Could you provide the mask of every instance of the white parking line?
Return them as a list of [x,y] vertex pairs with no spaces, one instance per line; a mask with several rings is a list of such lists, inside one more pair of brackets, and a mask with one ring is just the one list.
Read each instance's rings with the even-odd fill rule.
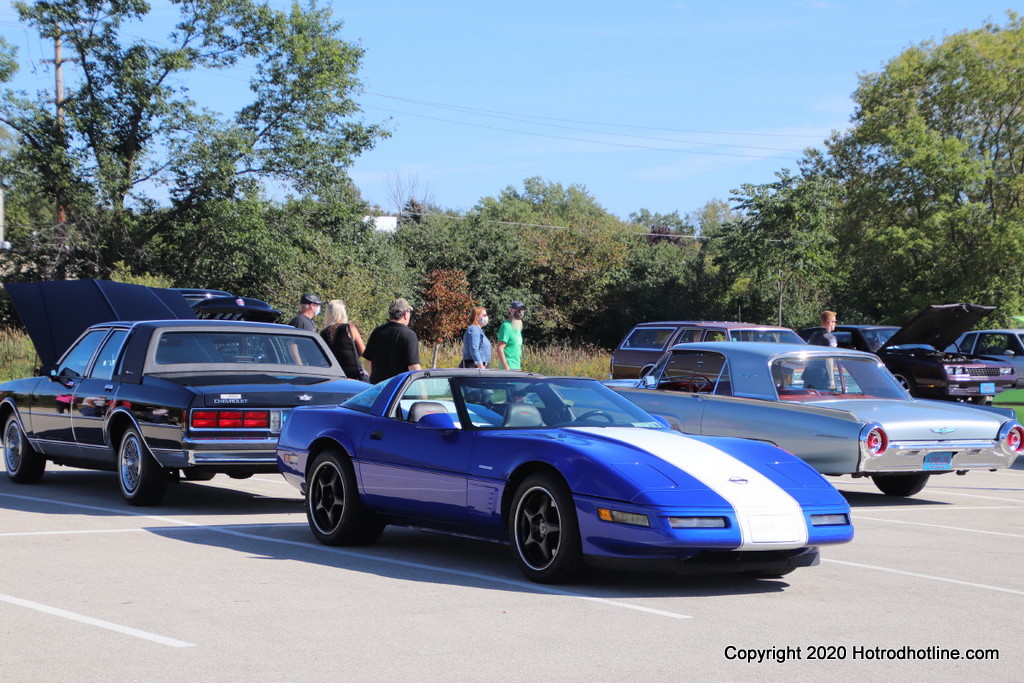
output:
[[822,558],[821,563],[829,563],[874,570],[929,580],[948,583],[1000,592],[1010,593],[1017,595],[1024,595],[1024,591],[989,585],[963,581],[919,573],[872,565],[831,559]]
[[1024,502],[1020,505],[1003,505],[999,506],[993,505],[973,506],[947,505],[881,506],[875,506],[860,508],[853,508],[873,513],[876,512],[925,512],[948,511],[981,510],[1005,510],[1009,509],[1018,510],[1024,507]]
[[[528,591],[574,598],[675,619],[689,619],[691,616],[563,590],[531,582],[519,581],[432,565],[405,561],[323,545],[315,542],[301,542],[256,535],[212,525],[207,525],[127,510],[121,510],[13,494],[0,494],[0,496],[35,502],[64,505],[77,508],[135,516],[177,526],[211,531],[217,533],[254,540],[298,547],[398,566],[420,569],[511,586]],[[278,528],[285,525],[265,525]]]
[[1024,534],[1017,534],[965,528],[952,526],[926,523],[905,521],[873,517],[867,517],[860,515],[853,515],[855,520],[876,521],[889,523],[919,526],[981,534],[1002,536],[1016,538],[1024,538]]
[[967,493],[940,489],[936,488],[937,489],[926,489],[930,495],[942,494],[956,496],[978,498],[989,500],[1018,503],[1024,506],[1024,499],[1006,498],[995,496]]
[[0,594],[0,601],[35,610],[55,616],[97,627],[176,648],[189,647],[194,647],[194,644],[162,636],[137,629],[78,614],[43,604],[21,599],[10,595]]
[[100,533],[112,533],[135,532],[145,531],[145,529],[136,528],[134,529],[108,529],[86,530],[68,530],[46,531],[0,533],[0,537],[36,536],[55,535],[97,534]]

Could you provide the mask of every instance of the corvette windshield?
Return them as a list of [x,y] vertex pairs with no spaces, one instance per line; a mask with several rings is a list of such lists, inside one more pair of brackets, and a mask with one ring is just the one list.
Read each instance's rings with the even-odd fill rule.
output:
[[658,428],[664,426],[631,402],[593,380],[532,378],[520,380],[505,378],[470,378],[457,381],[456,390],[460,395],[472,426],[483,429],[497,428],[592,427],[614,426],[620,427]]
[[833,399],[904,399],[908,396],[889,372],[880,367],[875,359],[846,356],[812,356],[790,355],[776,358],[771,362],[771,373],[780,401],[815,401]]

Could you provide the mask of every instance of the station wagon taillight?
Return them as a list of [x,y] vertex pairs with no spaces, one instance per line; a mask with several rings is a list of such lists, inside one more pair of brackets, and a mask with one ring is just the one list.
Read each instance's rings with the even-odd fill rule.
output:
[[270,410],[192,410],[190,426],[197,429],[269,429],[271,425]]

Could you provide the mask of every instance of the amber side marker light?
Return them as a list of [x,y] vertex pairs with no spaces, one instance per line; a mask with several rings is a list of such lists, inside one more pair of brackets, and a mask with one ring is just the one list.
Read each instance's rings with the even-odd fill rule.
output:
[[606,508],[597,508],[597,513],[600,520],[638,526],[650,527],[650,523],[649,518],[645,515],[637,513],[619,511]]

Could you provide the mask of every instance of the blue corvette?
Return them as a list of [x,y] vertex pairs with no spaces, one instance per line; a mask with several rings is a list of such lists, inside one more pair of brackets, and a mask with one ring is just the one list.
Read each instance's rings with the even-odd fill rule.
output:
[[278,467],[286,479],[305,493],[307,520],[316,539],[327,545],[372,544],[390,523],[511,543],[518,566],[529,579],[547,584],[572,579],[585,564],[638,563],[642,568],[741,572],[760,577],[779,577],[798,567],[818,564],[818,546],[851,541],[853,534],[848,503],[823,477],[799,459],[775,447],[748,440],[683,436],[595,380],[470,369],[407,372],[354,396],[340,406],[303,406],[292,411],[278,441]]

